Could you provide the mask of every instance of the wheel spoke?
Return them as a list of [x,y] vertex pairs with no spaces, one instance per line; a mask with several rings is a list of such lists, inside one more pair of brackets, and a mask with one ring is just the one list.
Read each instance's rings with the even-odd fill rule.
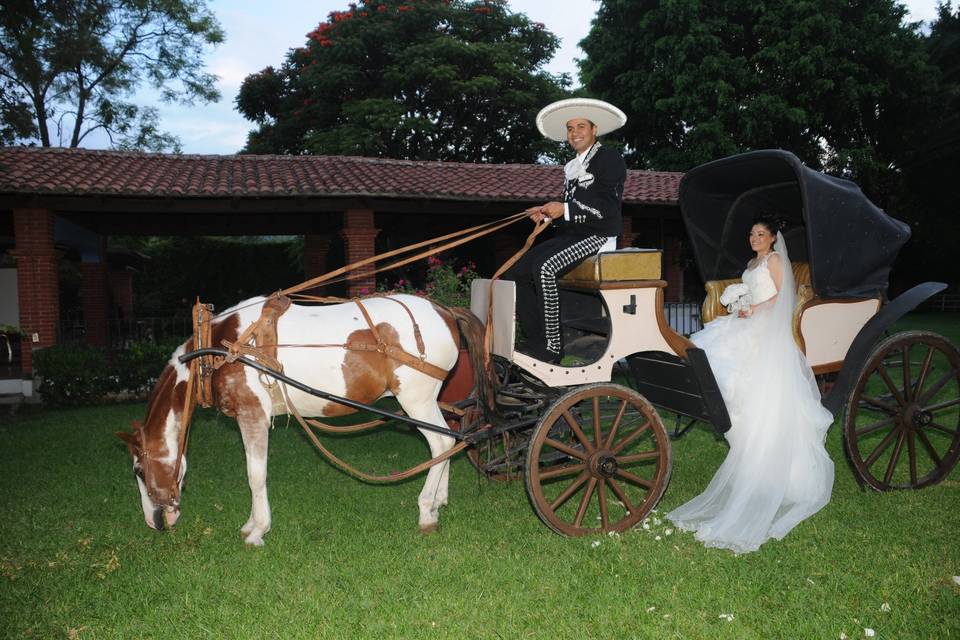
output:
[[616,472],[616,476],[630,483],[642,486],[649,490],[653,488],[654,483],[622,469],[618,469]]
[[590,477],[589,471],[585,470],[553,501],[550,506],[551,510],[555,512],[569,500]]
[[897,428],[891,431],[864,462],[865,467],[869,468],[877,459],[893,442],[899,431]]
[[881,364],[877,367],[877,372],[893,395],[899,405],[903,406],[905,403],[903,395],[893,382],[888,373],[885,365]]
[[929,412],[935,412],[947,408],[954,406],[960,405],[960,397],[954,399],[926,407],[922,410]]
[[919,400],[919,404],[925,404],[935,396],[946,383],[960,372],[960,368],[953,368],[938,380]]
[[595,447],[599,448],[602,444],[601,422],[600,401],[599,395],[592,398],[593,417],[594,439]]
[[928,428],[937,430],[951,437],[955,437],[957,433],[957,429],[950,429],[938,423],[932,422],[928,426]]
[[890,415],[894,415],[898,413],[898,409],[877,399],[864,394],[860,397],[862,401],[885,412]]
[[909,390],[911,389],[910,370],[910,344],[908,343],[903,345],[901,349],[902,357],[902,362],[903,370],[902,368],[903,391],[905,398],[909,401]]
[[906,435],[905,431],[901,430],[898,435],[895,447],[889,460],[884,478],[884,484],[889,485],[892,479],[902,448]]
[[582,460],[586,460],[586,457],[585,453],[561,442],[551,438],[546,438],[544,444],[570,456]]
[[579,505],[574,522],[574,526],[580,527],[587,510],[590,501],[593,496],[597,483],[597,477],[591,477]]
[[917,436],[926,449],[928,454],[936,466],[940,468],[942,461],[939,455],[924,433],[921,431],[916,431]]
[[862,428],[855,430],[855,435],[859,438],[879,430],[892,424],[897,419],[896,416],[892,416],[881,421]]
[[551,468],[545,471],[541,471],[539,475],[542,481],[554,479],[582,472],[585,468],[585,464],[576,464],[559,467]]
[[606,500],[606,482],[602,477],[597,488],[601,522],[601,527],[604,531],[608,528],[609,522],[609,515]]
[[627,401],[623,400],[621,403],[613,422],[610,432],[603,446],[609,448],[615,438],[622,419],[625,413],[627,406]]
[[619,500],[624,506],[628,513],[634,513],[634,506],[626,495],[622,488],[611,478],[606,478],[605,480]]
[[588,454],[593,452],[594,450],[593,446],[583,431],[579,423],[569,410],[569,409],[563,411],[563,416],[573,432],[584,447]]
[[661,455],[659,451],[654,450],[625,456],[621,456],[616,458],[618,465],[624,465],[640,461],[657,459]]
[[926,355],[915,385],[913,389],[912,397],[916,398],[919,394],[925,382],[927,376],[930,370],[934,353],[934,350],[933,346],[928,346],[927,354]]
[[647,431],[650,427],[650,422],[649,421],[619,442],[618,444],[611,449],[614,455],[618,455],[623,449]]

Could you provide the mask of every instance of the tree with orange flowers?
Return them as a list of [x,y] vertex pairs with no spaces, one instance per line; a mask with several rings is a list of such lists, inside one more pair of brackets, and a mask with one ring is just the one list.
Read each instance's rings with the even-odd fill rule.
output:
[[269,67],[246,78],[236,101],[239,111],[258,126],[249,136],[245,151],[254,153],[359,155],[411,159],[480,162],[530,162],[559,153],[558,147],[540,136],[533,121],[540,107],[565,95],[571,80],[565,75],[552,75],[543,69],[558,48],[558,38],[523,14],[512,13],[504,0],[363,0],[331,15],[308,34],[305,46],[289,51],[280,69]]

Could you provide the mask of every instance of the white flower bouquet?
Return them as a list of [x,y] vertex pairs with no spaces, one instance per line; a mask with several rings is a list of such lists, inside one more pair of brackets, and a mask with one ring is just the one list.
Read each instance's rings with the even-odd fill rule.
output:
[[738,283],[727,286],[720,297],[720,301],[726,308],[729,314],[734,314],[742,310],[749,310],[752,303],[752,298],[748,286],[742,283]]

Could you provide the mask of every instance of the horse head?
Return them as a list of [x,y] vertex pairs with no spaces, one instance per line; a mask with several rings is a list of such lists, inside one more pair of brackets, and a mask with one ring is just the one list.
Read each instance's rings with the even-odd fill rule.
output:
[[[158,382],[151,397],[146,424],[137,421],[133,421],[133,432],[122,431],[115,434],[126,444],[131,456],[145,522],[151,528],[161,530],[176,523],[180,515],[180,498],[187,467],[185,455],[180,450],[179,440],[182,412],[171,401],[178,394],[172,393],[175,389],[183,386],[177,383],[172,367],[168,367]],[[162,392],[166,386],[170,393]]]

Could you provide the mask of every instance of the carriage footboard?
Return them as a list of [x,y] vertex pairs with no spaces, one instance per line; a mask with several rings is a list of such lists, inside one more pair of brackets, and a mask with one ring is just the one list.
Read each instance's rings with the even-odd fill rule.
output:
[[711,423],[718,433],[724,433],[730,429],[730,419],[715,379],[704,352],[696,348],[687,348],[686,359],[662,352],[644,352],[632,354],[626,358],[634,379],[635,389],[655,405],[664,409],[699,420]]

